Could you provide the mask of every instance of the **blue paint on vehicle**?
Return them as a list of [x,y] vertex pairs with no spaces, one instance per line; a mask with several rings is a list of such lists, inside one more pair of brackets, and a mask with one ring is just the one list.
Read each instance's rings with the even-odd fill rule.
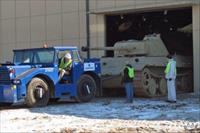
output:
[[[53,84],[53,91],[50,98],[62,98],[65,96],[62,94],[67,94],[71,97],[77,97],[77,83],[81,76],[86,73],[89,73],[93,75],[99,76],[101,72],[100,63],[100,59],[93,59],[81,60],[77,47],[51,47],[49,48],[39,48],[25,49],[13,50],[14,54],[13,60],[13,64],[4,65],[0,67],[0,102],[5,103],[16,103],[21,100],[26,98],[27,90],[27,86],[31,80],[35,77],[43,77]],[[59,53],[61,52],[65,53],[65,51],[69,51],[71,53],[73,61],[72,66],[71,75],[68,77],[64,77],[70,79],[70,83],[64,84],[59,82],[58,79],[59,67],[58,69]]]

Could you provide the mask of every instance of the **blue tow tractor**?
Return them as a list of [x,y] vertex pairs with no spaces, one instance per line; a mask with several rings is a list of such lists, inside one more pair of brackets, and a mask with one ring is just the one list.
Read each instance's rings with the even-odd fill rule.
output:
[[[27,49],[13,50],[14,54],[13,63],[7,64],[3,64],[0,68],[0,103],[17,103],[23,101],[30,107],[43,106],[47,105],[50,99],[64,99],[68,98],[76,100],[78,102],[87,102],[91,100],[97,95],[101,95],[100,78],[101,71],[100,60],[98,59],[88,59],[82,60],[80,57],[79,52],[77,47],[51,47],[49,48],[39,48]],[[67,52],[72,54],[72,67],[69,75],[64,75],[62,81],[59,81],[59,61]]]

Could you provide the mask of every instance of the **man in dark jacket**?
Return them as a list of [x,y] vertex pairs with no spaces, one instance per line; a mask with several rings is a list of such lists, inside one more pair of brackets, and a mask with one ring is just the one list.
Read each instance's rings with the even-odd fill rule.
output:
[[124,69],[124,74],[123,79],[125,87],[126,95],[126,102],[128,103],[132,103],[133,101],[133,93],[134,95],[133,88],[134,90],[133,85],[134,72],[134,68],[129,64],[127,64]]

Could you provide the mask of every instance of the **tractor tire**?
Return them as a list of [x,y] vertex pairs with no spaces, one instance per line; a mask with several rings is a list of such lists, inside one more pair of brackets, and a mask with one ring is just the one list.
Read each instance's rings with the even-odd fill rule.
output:
[[97,88],[95,80],[90,76],[88,75],[82,75],[79,80],[77,84],[77,96],[75,97],[78,102],[87,102],[91,100],[95,97],[96,90]]
[[34,78],[33,78],[28,85],[27,88],[26,105],[29,107],[37,107],[46,106],[49,100],[50,92],[48,88],[49,88],[47,83],[43,80],[40,78],[36,78],[38,77]]

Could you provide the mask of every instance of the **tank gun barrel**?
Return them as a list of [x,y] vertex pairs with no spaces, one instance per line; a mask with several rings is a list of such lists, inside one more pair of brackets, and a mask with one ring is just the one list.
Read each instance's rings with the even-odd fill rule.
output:
[[126,47],[96,47],[90,48],[86,47],[82,47],[82,51],[94,50],[98,50],[111,51],[129,51],[137,49],[135,48],[137,47],[130,47],[132,48]]

